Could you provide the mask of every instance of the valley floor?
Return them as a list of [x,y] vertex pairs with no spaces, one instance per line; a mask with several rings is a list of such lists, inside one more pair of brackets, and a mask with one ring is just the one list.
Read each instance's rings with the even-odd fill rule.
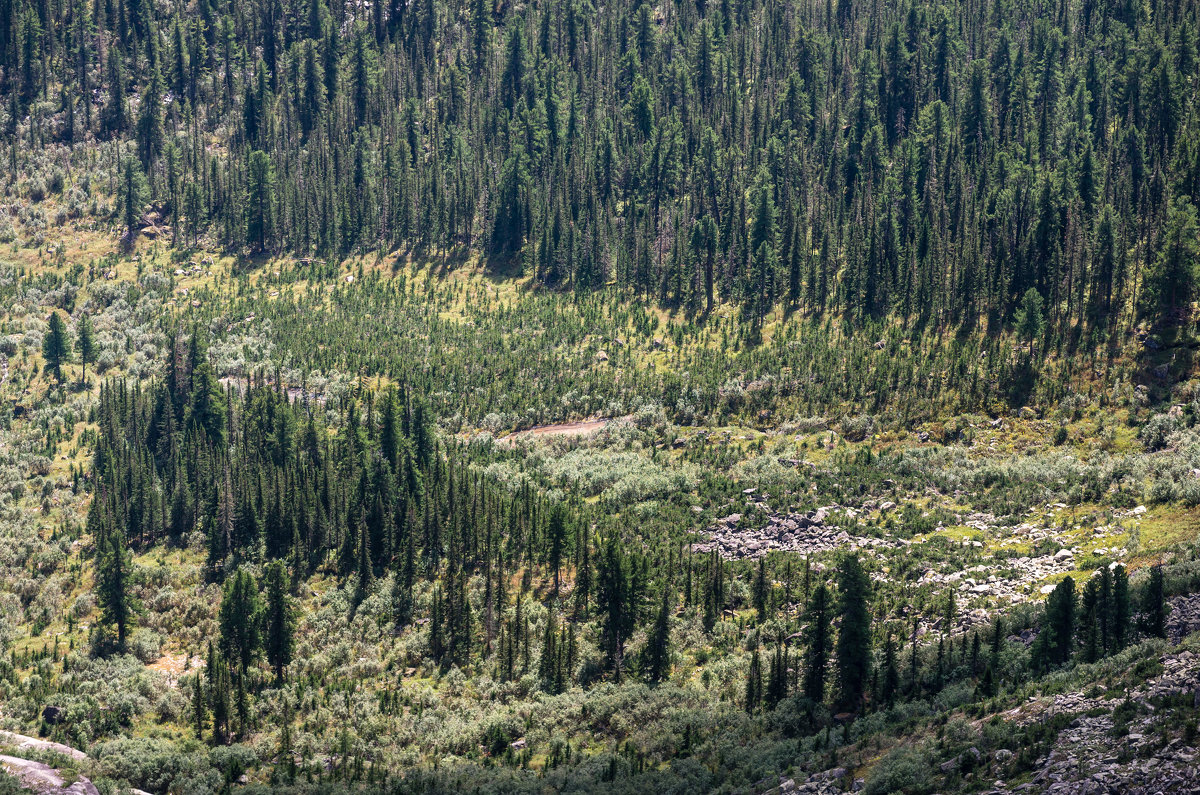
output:
[[[955,791],[1154,792],[1193,788],[1197,716],[1200,462],[1199,383],[1076,383],[1063,398],[1025,411],[950,411],[941,397],[910,418],[848,392],[835,410],[829,385],[805,394],[800,361],[782,340],[824,346],[818,327],[798,317],[770,329],[780,347],[722,346],[738,324],[717,316],[708,329],[610,297],[573,304],[541,291],[523,292],[471,273],[381,272],[351,262],[336,287],[310,284],[299,265],[283,261],[234,275],[231,261],[145,250],[138,261],[106,260],[102,267],[9,271],[4,282],[0,387],[9,406],[0,435],[0,640],[8,659],[0,668],[5,728],[87,751],[64,768],[62,748],[32,746],[15,734],[0,742],[10,774],[63,791],[207,791],[218,787],[544,790],[826,792]],[[208,699],[233,562],[214,570],[211,527],[201,522],[176,532],[163,468],[141,486],[154,494],[152,534],[129,540],[135,614],[124,651],[111,649],[92,509],[105,483],[94,469],[107,409],[100,387],[155,394],[198,332],[229,413],[231,442],[274,413],[296,411],[295,439],[308,446],[307,417],[328,437],[310,449],[340,456],[348,422],[362,422],[364,444],[380,445],[384,396],[393,387],[421,396],[446,463],[418,474],[481,483],[473,510],[530,499],[534,514],[562,505],[570,525],[557,571],[543,550],[510,545],[500,557],[509,601],[492,622],[495,576],[419,558],[409,623],[393,619],[402,561],[386,561],[372,573],[334,546],[304,563],[287,552],[296,640],[285,683],[276,681],[261,655],[245,671],[229,736],[218,743]],[[850,553],[869,581],[872,675],[858,720],[834,713],[835,682],[817,702],[803,697],[816,587],[840,593],[839,565]],[[1128,572],[1135,606],[1128,641],[1087,660],[1084,600],[1071,659],[1042,670],[1035,660],[1047,596],[1069,578],[1084,597],[1096,572]],[[78,358],[64,366],[61,384],[44,366],[48,313],[94,323],[97,347],[84,378]],[[605,614],[608,538],[620,538],[635,617],[613,670]],[[462,664],[439,660],[435,628],[443,593],[458,583],[476,625]],[[1163,573],[1169,607],[1166,640],[1142,630],[1151,569]],[[272,553],[248,549],[237,561],[264,590]],[[665,671],[652,682],[653,651],[664,636]],[[501,509],[499,522],[543,522]],[[881,696],[892,668],[898,690]],[[561,654],[560,674],[542,663]]]

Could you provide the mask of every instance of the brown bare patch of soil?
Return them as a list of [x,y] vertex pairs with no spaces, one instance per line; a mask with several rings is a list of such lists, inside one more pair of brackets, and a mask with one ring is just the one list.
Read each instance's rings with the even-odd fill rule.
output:
[[150,670],[165,673],[169,683],[172,687],[176,686],[180,678],[191,670],[205,666],[204,660],[198,657],[191,660],[190,669],[188,665],[188,655],[181,653],[175,653],[167,652],[158,660],[146,666]]

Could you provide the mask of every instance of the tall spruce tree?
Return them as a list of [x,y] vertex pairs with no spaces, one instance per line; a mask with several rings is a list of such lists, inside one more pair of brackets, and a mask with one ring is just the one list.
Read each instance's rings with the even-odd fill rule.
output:
[[884,672],[879,696],[882,703],[888,706],[892,705],[899,690],[899,674],[897,663],[895,645],[890,632],[886,639],[882,666]]
[[644,668],[647,680],[652,683],[659,683],[670,674],[670,594],[668,588],[663,587],[659,610],[644,653],[645,659]]
[[630,570],[619,535],[614,532],[606,538],[598,568],[598,579],[597,606],[601,612],[603,624],[603,646],[609,667],[619,679],[623,658],[624,647],[633,628]]
[[1132,610],[1128,576],[1124,565],[1117,565],[1113,571],[1113,652],[1119,651],[1125,647],[1130,640],[1132,629],[1131,625],[1132,615]]
[[57,382],[61,383],[63,379],[61,366],[69,361],[72,347],[68,329],[59,312],[52,311],[49,318],[48,329],[43,339],[42,354],[45,361],[45,369],[53,374]]
[[828,590],[824,583],[819,583],[813,592],[805,614],[807,625],[805,640],[806,655],[805,659],[803,688],[805,696],[814,702],[821,703],[825,700],[828,663],[829,655],[832,649],[831,616],[831,604]]
[[263,634],[267,660],[274,672],[276,681],[280,683],[284,681],[286,666],[291,662],[294,644],[294,633],[296,621],[294,609],[289,593],[290,581],[284,563],[278,559],[268,563],[264,572],[264,589],[266,593]]
[[1166,638],[1166,619],[1164,577],[1161,564],[1151,566],[1147,581],[1143,589],[1141,608],[1143,619],[1143,631],[1150,637]]
[[1058,584],[1048,597],[1039,633],[1031,650],[1033,660],[1035,667],[1045,669],[1061,665],[1069,659],[1073,650],[1075,635],[1076,598],[1073,578],[1067,577]]
[[123,530],[110,529],[99,539],[96,562],[96,589],[97,601],[104,624],[112,628],[116,635],[116,647],[123,651],[136,608],[136,602],[133,592],[134,564]]
[[218,617],[221,652],[230,663],[236,665],[243,671],[249,667],[260,650],[262,613],[258,587],[250,573],[244,568],[239,568],[225,584]]
[[78,324],[75,346],[80,358],[81,368],[80,386],[87,384],[86,370],[88,363],[94,360],[96,347],[96,338],[90,314],[83,314]]
[[869,608],[870,583],[857,556],[845,555],[838,561],[837,578],[841,622],[839,627],[836,654],[839,693],[838,704],[845,711],[856,712],[861,709],[870,673],[871,643],[871,620]]

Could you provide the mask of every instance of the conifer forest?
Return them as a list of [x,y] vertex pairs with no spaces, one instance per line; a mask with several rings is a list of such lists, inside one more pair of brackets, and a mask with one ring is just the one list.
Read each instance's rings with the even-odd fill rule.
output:
[[711,793],[715,794],[1200,793],[1200,2],[1191,0],[0,0],[0,794]]

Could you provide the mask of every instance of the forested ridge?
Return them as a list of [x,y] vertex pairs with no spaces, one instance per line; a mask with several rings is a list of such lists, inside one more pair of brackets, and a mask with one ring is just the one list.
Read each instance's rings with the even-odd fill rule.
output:
[[127,227],[140,227],[146,199],[169,221],[175,242],[205,239],[229,248],[325,257],[378,249],[459,259],[478,253],[504,274],[515,265],[544,284],[584,288],[613,282],[693,312],[735,301],[756,324],[776,305],[955,327],[1010,320],[1032,288],[1044,303],[1051,330],[1107,330],[1134,306],[1156,317],[1186,307],[1192,295],[1200,166],[1196,96],[1196,5],[1176,2],[814,3],[755,2],[498,4],[487,2],[352,3],[202,0],[193,4],[2,1],[0,42],[11,167],[59,140],[85,146],[128,139],[137,151],[121,158],[114,218]]

